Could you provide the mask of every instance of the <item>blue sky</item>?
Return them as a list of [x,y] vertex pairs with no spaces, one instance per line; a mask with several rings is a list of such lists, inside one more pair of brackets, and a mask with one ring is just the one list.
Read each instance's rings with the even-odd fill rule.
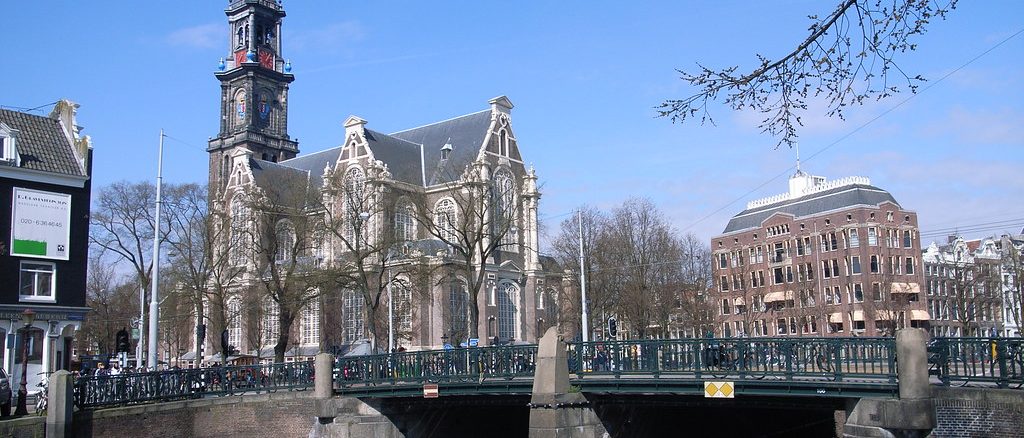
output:
[[[709,66],[753,65],[756,53],[777,58],[805,36],[809,14],[827,14],[836,1],[785,0],[762,1],[364,2],[285,0],[284,56],[292,61],[296,79],[290,90],[290,133],[306,154],[338,145],[343,132],[342,121],[352,114],[365,118],[373,130],[391,132],[485,109],[490,98],[507,94],[514,103],[513,124],[525,159],[536,166],[543,192],[541,213],[551,231],[577,205],[589,204],[608,209],[633,196],[649,196],[677,228],[709,240],[749,200],[785,191],[787,169],[794,164],[794,151],[774,148],[777,140],[758,133],[756,115],[712,107],[718,126],[676,125],[656,117],[653,108],[664,99],[685,96],[688,87],[676,78],[675,68],[692,68],[697,61]],[[890,191],[904,207],[918,211],[926,245],[946,230],[1002,221],[998,229],[966,232],[969,237],[1022,228],[1024,212],[1024,33],[992,48],[1024,28],[1024,1],[962,1],[946,21],[937,21],[917,41],[920,49],[903,57],[901,67],[931,79],[925,91],[901,104],[908,95],[849,109],[846,122],[809,112],[799,138],[806,171],[831,178],[859,175]],[[172,137],[165,150],[165,181],[205,182],[207,165],[206,138],[217,133],[219,82],[212,76],[219,58],[228,56],[225,1],[89,2],[13,2],[4,8],[4,68],[0,68],[0,106],[32,108],[67,97],[81,104],[78,121],[95,142],[95,183],[100,186],[119,180],[154,179],[159,128]]]

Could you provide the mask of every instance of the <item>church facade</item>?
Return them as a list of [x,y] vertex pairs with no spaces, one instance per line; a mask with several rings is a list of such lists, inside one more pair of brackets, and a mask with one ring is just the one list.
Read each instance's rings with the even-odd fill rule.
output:
[[[511,123],[512,102],[504,96],[491,99],[482,110],[395,133],[373,131],[369,122],[353,115],[345,119],[341,146],[300,156],[298,143],[288,133],[288,89],[295,77],[282,53],[281,28],[285,12],[278,1],[237,0],[227,8],[232,47],[216,75],[221,84],[219,133],[209,141],[209,210],[213,220],[211,264],[216,265],[197,327],[197,342],[208,359],[226,344],[265,361],[283,348],[288,361],[308,357],[320,351],[343,352],[361,344],[376,344],[376,348],[427,349],[449,344],[533,341],[557,321],[562,277],[552,260],[538,254],[538,176],[525,165]],[[281,321],[291,322],[288,340],[282,346]]]

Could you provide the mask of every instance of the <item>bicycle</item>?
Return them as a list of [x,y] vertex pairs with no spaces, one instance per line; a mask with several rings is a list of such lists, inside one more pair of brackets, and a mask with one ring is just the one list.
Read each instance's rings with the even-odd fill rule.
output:
[[48,403],[48,376],[44,376],[40,382],[35,386],[41,388],[37,396],[35,407],[35,411],[37,415],[43,415],[47,409]]

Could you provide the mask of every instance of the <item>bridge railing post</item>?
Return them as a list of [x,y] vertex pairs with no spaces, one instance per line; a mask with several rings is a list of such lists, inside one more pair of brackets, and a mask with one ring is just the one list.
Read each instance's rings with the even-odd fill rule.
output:
[[333,375],[334,371],[334,356],[328,353],[320,353],[315,357],[314,368],[314,397],[322,399],[333,397],[334,385]]
[[931,397],[931,390],[929,383],[927,357],[927,332],[922,329],[910,328],[898,330],[896,338],[896,351],[899,394],[901,399],[926,399]]
[[1009,384],[1007,361],[1007,347],[1005,338],[998,338],[993,339],[995,350],[996,359],[998,362],[999,376],[997,382],[998,388],[1007,388]]

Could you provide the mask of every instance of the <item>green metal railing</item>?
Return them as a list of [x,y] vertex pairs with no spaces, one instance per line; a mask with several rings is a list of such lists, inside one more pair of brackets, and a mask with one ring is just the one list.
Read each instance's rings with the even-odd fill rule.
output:
[[537,345],[520,345],[442,350],[434,350],[336,358],[334,373],[336,387],[342,391],[355,385],[409,384],[414,385],[443,382],[467,382],[500,379],[510,380],[519,377],[533,377],[537,351]]
[[74,397],[76,406],[80,409],[87,409],[198,398],[209,396],[233,395],[256,392],[269,392],[310,388],[313,384],[314,372],[312,361],[287,363],[172,370],[101,376],[86,376],[78,378],[74,385]]
[[895,342],[893,338],[704,338],[693,339],[606,341],[569,344],[569,369],[581,378],[592,375],[650,375],[654,377],[703,379],[728,377],[735,380],[762,379],[769,376],[781,379],[811,379],[836,381],[869,379],[890,384],[896,383]]
[[964,385],[975,383],[995,384],[999,388],[1021,388],[1024,384],[1024,338],[971,338],[941,337],[930,340],[928,347],[930,374],[936,375],[942,384],[948,386],[953,384]]

